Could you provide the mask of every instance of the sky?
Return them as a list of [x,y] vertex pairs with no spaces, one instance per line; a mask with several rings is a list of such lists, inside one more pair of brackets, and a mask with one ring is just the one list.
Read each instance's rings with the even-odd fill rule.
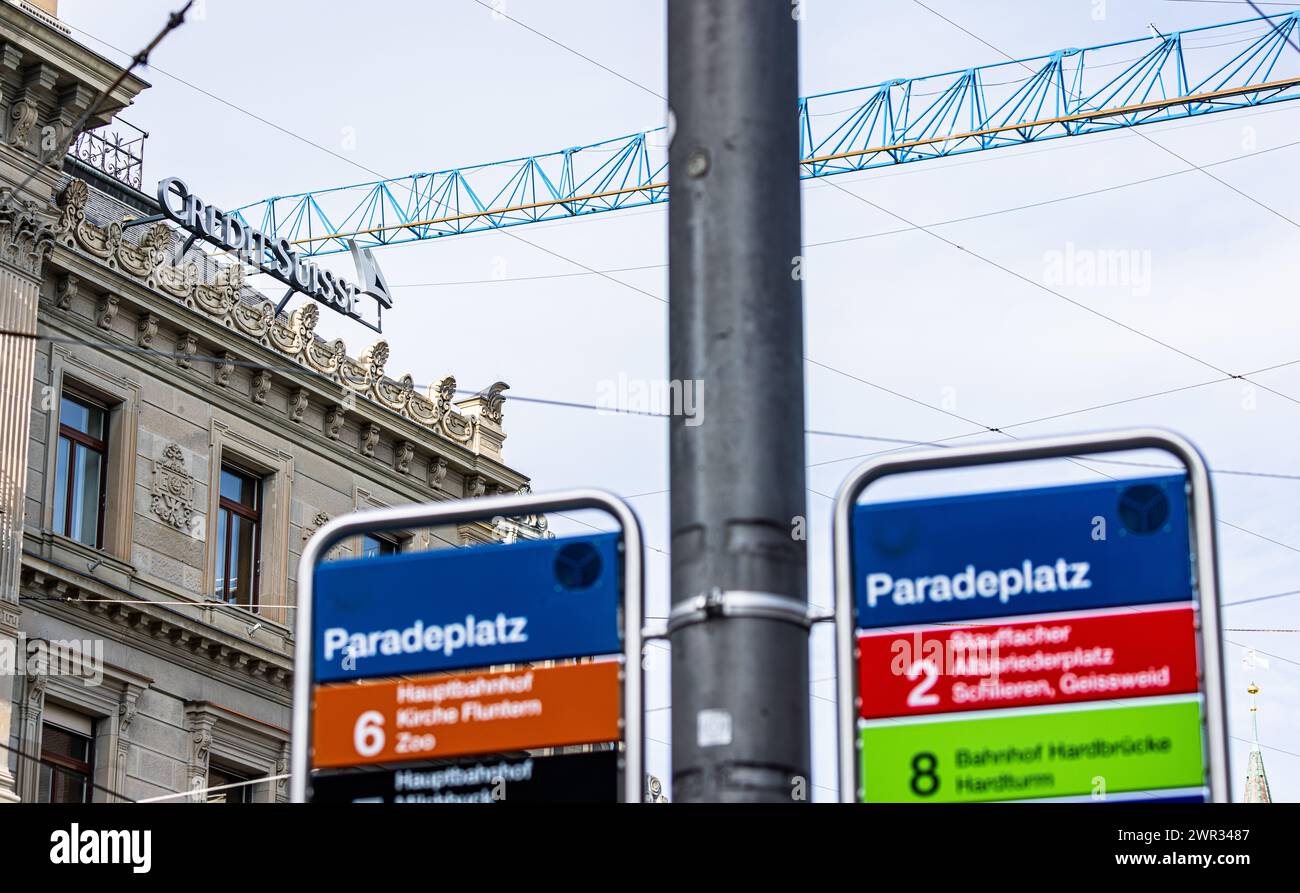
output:
[[[1183,433],[1222,471],[1214,476],[1223,604],[1300,589],[1300,404],[1300,363],[1229,381],[1185,353],[1237,375],[1300,360],[1300,196],[1292,176],[1300,102],[841,176],[804,184],[803,229],[805,253],[806,351],[805,410],[809,429],[963,444],[999,440],[986,426],[1028,437],[1153,425]],[[158,47],[142,76],[153,85],[121,117],[148,131],[144,187],[175,174],[218,206],[235,207],[270,196],[557,150],[662,125],[666,116],[665,4],[648,0],[437,0],[373,0],[364,4],[198,0],[190,21]],[[451,372],[464,389],[506,380],[515,395],[594,404],[611,382],[665,380],[667,376],[667,299],[666,205],[514,229],[536,247],[497,231],[382,249],[378,257],[397,299],[387,321],[391,373],[430,383]],[[1250,6],[1228,0],[982,0],[802,0],[800,93],[818,93],[1016,58],[1251,17]],[[668,455],[664,420],[507,401],[505,457],[542,491],[597,485],[630,498],[648,541],[648,616],[663,618],[668,609]],[[1247,683],[1260,684],[1259,734],[1275,800],[1300,798],[1300,604],[1300,594],[1224,608],[1233,796],[1241,797],[1250,732]],[[809,599],[830,607],[830,496],[864,454],[884,446],[846,437],[807,437]],[[177,0],[131,0],[132,16],[97,0],[62,0],[60,14],[79,40],[120,62],[151,38]],[[834,670],[829,624],[812,635],[813,793],[818,801],[835,798]],[[1099,479],[1079,466],[1055,465],[885,484],[878,497]],[[1127,282],[1052,284],[1075,305],[1046,293],[1054,259],[1079,251],[1128,251],[1144,272]],[[670,785],[668,661],[656,643],[647,659],[647,769]],[[323,313],[321,333],[346,340],[354,357],[376,336],[346,319]],[[931,224],[1103,189],[1094,195],[943,226]],[[845,240],[901,228],[899,220],[843,191],[931,229]],[[1277,147],[1277,151],[1216,165],[1211,175],[1188,168]],[[1185,169],[1189,172],[1138,185],[1110,188]],[[1269,663],[1242,666],[1248,647]],[[586,529],[556,518],[557,533]]]

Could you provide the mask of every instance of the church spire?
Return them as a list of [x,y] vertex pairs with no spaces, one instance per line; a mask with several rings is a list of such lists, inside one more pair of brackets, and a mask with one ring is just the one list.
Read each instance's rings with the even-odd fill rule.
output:
[[1252,682],[1247,689],[1251,696],[1252,744],[1249,756],[1245,795],[1245,803],[1266,803],[1271,802],[1268,782],[1263,763],[1259,740],[1256,697],[1260,690],[1258,685]]

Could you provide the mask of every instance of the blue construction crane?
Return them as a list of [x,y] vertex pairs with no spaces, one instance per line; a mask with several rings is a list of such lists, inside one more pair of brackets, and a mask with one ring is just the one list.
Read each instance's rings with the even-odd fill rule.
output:
[[[1300,99],[1300,50],[1300,12],[1296,11],[1079,49],[1067,49],[1025,59],[804,97],[798,103],[802,178],[814,178]],[[238,208],[234,213],[266,234],[289,239],[302,256],[347,252],[349,238],[362,247],[378,247],[667,202],[667,135],[663,127],[583,146],[515,159],[270,198]]]

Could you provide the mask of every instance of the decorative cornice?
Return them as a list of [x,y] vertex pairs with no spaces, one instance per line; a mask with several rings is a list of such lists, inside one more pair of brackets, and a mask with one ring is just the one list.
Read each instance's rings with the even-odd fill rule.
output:
[[[210,673],[216,670],[254,680],[268,687],[268,694],[274,692],[287,697],[292,685],[291,657],[272,655],[190,618],[180,619],[172,609],[140,599],[118,599],[83,587],[73,580],[62,577],[56,568],[48,572],[25,562],[22,569],[22,585],[26,590],[44,593],[51,605],[79,607],[109,624],[155,640],[170,651],[187,653],[197,660],[205,660],[206,671]],[[213,604],[195,600],[195,608],[206,608]]]
[[[162,221],[147,227],[137,245],[125,240],[121,221],[102,226],[91,223],[85,214],[90,191],[86,181],[71,179],[58,198],[60,214],[52,235],[61,245],[95,259],[258,344],[274,351],[318,378],[329,380],[343,388],[342,404],[361,396],[453,443],[477,451],[479,426],[489,426],[499,439],[505,384],[498,382],[482,394],[457,402],[455,377],[447,376],[423,394],[416,393],[411,374],[393,380],[384,374],[390,348],[383,339],[367,347],[356,360],[349,357],[343,340],[324,341],[315,334],[320,308],[314,303],[305,303],[286,320],[278,317],[270,300],[252,304],[244,297],[244,266],[213,261],[219,267],[213,282],[203,282],[198,264],[192,259],[175,262],[173,251],[174,232]],[[194,354],[198,346],[178,345],[177,353]],[[188,369],[188,357],[177,362]]]

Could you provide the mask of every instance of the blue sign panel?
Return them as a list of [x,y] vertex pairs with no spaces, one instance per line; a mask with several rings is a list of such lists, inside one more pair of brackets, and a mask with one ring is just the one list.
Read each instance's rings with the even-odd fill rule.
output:
[[623,591],[619,533],[451,549],[321,563],[315,570],[314,680],[324,682],[613,653],[622,649],[617,616]]
[[1189,600],[1193,597],[1192,558],[1184,474],[1157,477],[856,506],[852,526],[854,589],[858,628],[890,627],[1003,616]]

